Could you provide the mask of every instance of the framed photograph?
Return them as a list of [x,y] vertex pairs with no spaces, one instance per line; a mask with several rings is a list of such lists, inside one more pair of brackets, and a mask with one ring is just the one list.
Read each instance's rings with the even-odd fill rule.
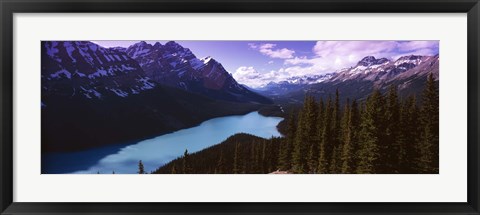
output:
[[139,1],[123,0],[64,1],[60,0],[17,1],[1,0],[1,104],[0,208],[2,214],[254,214],[362,214],[378,213],[419,214],[479,214],[479,141],[478,137],[479,57],[479,0],[391,1],[292,1],[270,0],[252,1],[182,0]]

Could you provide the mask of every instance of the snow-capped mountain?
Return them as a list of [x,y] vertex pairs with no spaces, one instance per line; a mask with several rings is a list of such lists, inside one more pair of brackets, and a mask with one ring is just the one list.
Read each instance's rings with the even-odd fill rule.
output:
[[211,57],[207,57],[199,59],[188,49],[173,41],[167,42],[164,46],[158,42],[152,45],[142,41],[127,48],[126,52],[128,56],[136,60],[145,72],[145,74],[153,80],[159,83],[183,89],[188,91],[205,95],[212,98],[233,101],[250,101],[264,103],[268,103],[269,100],[249,90],[237,82],[225,69],[222,65]]
[[329,80],[335,74],[333,73],[329,73],[321,75],[305,76],[297,76],[288,78],[287,80],[282,83],[297,84],[314,84],[323,82]]
[[[398,86],[400,94],[408,95],[408,94],[421,92],[428,75],[432,73],[437,82],[439,78],[439,55],[429,56],[408,55],[400,57],[395,60],[391,60],[384,58],[376,58],[372,56],[366,56],[355,65],[349,68],[345,68],[329,75],[317,83],[311,83],[298,81],[294,82],[287,81],[279,83],[269,84],[261,92],[275,97],[276,100],[291,101],[301,102],[306,93],[319,97],[328,97],[328,95],[334,95],[337,88],[346,97],[360,99],[364,98],[374,89],[379,89],[384,91],[392,84]],[[293,84],[295,83],[304,83],[302,84]]]
[[231,74],[226,71],[221,64],[210,57],[199,59],[189,50],[172,41],[163,45],[159,43],[152,45],[145,42],[139,42],[127,48],[119,47],[105,48],[88,41],[48,41],[42,43],[42,77],[43,97],[50,94],[79,95],[91,99],[100,99],[104,96],[113,94],[117,96],[124,97],[154,88],[158,84],[171,86],[206,96],[215,99],[240,102],[248,102],[269,103],[270,100],[249,90],[235,81]]
[[[149,45],[145,43],[136,44],[128,49],[120,47],[105,48],[91,42],[80,41],[41,42],[41,75],[42,153],[57,151],[76,151],[105,145],[129,142],[194,126],[206,120],[227,115],[239,115],[260,109],[265,104],[256,104],[260,102],[267,103],[269,100],[237,84],[219,63],[210,58],[198,59],[188,50],[175,43]],[[172,80],[173,84],[165,84]]]
[[42,43],[42,67],[41,71],[42,81],[42,96],[56,95],[81,96],[91,99],[96,98],[98,99],[110,95],[125,97],[131,94],[137,94],[143,91],[152,89],[155,85],[145,74],[137,62],[129,57],[125,53],[114,48],[108,49],[87,41],[46,41]]
[[[348,80],[367,80],[375,82],[376,85],[380,84],[404,77],[408,77],[415,74],[417,72],[404,73],[413,69],[420,65],[424,68],[423,72],[433,72],[438,79],[438,55],[434,56],[424,56],[410,55],[408,56],[403,56],[394,61],[391,61],[385,58],[376,59],[374,56],[368,56],[359,61],[356,66],[340,70],[337,74],[331,78],[330,82],[340,81],[342,82]],[[437,69],[432,71],[435,66],[435,61],[437,64]]]
[[338,88],[353,96],[357,96],[362,97],[362,92],[370,92],[372,88],[384,88],[391,84],[396,84],[401,89],[412,91],[418,90],[415,87],[409,88],[409,86],[414,85],[420,86],[424,79],[431,72],[438,81],[439,55],[428,56],[409,55],[400,57],[393,61],[386,58],[380,58],[378,59],[373,56],[367,56],[362,59],[354,66],[342,69],[335,72],[322,75],[304,76],[293,77],[281,82],[272,82],[264,87],[255,89],[257,91],[263,94],[271,96],[277,99],[288,99],[288,97],[297,97],[293,100],[301,101],[305,92],[322,95],[334,92]]
[[299,90],[308,85],[320,83],[330,80],[336,73],[328,73],[328,74],[308,76],[299,76],[291,77],[284,81],[278,82],[270,82],[265,86],[260,88],[256,88],[255,90],[269,95],[280,95],[297,90]]

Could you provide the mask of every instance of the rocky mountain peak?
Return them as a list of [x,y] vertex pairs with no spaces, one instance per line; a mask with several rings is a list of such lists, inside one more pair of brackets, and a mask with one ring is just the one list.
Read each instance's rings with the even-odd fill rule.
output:
[[357,63],[357,66],[363,66],[367,67],[369,66],[382,64],[389,61],[388,59],[384,58],[377,59],[373,56],[367,56],[365,57]]
[[157,49],[163,47],[163,46],[160,42],[156,42],[153,46],[154,49]]
[[180,50],[184,48],[184,47],[177,43],[178,42],[172,41],[170,41],[166,43],[165,46],[165,47],[176,50]]
[[416,60],[422,58],[422,56],[416,55],[406,55],[408,56],[403,56],[397,59],[399,60],[396,61],[401,60]]
[[117,46],[119,47],[114,47],[108,48],[111,50],[121,52],[126,52],[127,48],[123,47],[121,47]]
[[120,48],[105,48],[94,43],[86,41],[44,41],[42,44],[42,68],[41,72],[42,76],[43,95],[46,97],[53,95],[63,95],[78,96],[90,99],[100,99],[105,96],[112,95],[123,97],[133,94],[137,94],[142,91],[151,89],[155,86],[144,73],[141,67]]
[[163,45],[156,43],[152,46],[142,45],[138,43],[128,48],[127,53],[130,57],[136,60],[145,72],[145,74],[153,80],[162,84],[205,95],[212,98],[235,101],[245,101],[268,102],[263,97],[256,95],[237,83],[224,67],[210,56],[200,59],[195,56],[190,49],[186,48],[174,41],[169,41]]
[[151,51],[153,47],[152,45],[145,42],[146,41],[142,41],[132,45],[126,49],[126,53],[131,57],[134,58],[134,59],[144,55]]

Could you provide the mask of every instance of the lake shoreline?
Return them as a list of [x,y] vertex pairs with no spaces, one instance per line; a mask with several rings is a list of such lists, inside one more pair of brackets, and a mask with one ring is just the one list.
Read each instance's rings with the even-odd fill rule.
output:
[[197,126],[206,121],[217,118],[231,116],[235,116],[244,115],[253,112],[258,111],[262,116],[271,117],[279,117],[278,112],[277,114],[263,111],[261,110],[279,108],[274,104],[267,104],[269,105],[261,104],[252,104],[252,108],[247,108],[244,110],[236,111],[232,111],[232,113],[222,114],[215,115],[215,117],[204,119],[198,122],[184,126],[174,130],[170,130],[164,131],[149,135],[139,138],[131,139],[118,142],[108,143],[102,144],[95,146],[82,146],[77,149],[48,150],[42,149],[41,152],[42,156],[47,155],[53,153],[72,153],[86,151],[98,148],[111,146],[114,145],[126,145],[146,140],[153,138],[157,136],[168,134],[184,129],[192,128]]
[[[90,154],[94,154],[96,159],[100,159],[101,160],[111,155],[120,154],[124,153],[123,151],[131,151],[131,148],[137,148],[143,144],[157,141],[163,137],[179,136],[185,136],[184,133],[190,130],[197,130],[202,127],[211,127],[211,124],[218,123],[218,121],[225,121],[226,119],[235,120],[242,120],[246,117],[249,117],[255,120],[262,120],[270,123],[271,128],[268,127],[271,133],[273,129],[274,131],[279,134],[274,136],[281,136],[276,127],[283,119],[282,117],[266,117],[260,114],[258,110],[256,111],[251,111],[243,115],[239,114],[230,115],[221,117],[217,117],[206,120],[192,127],[182,129],[148,138],[144,138],[141,140],[136,142],[132,141],[124,144],[117,144],[113,147],[109,146],[104,146],[86,150],[74,152],[61,152],[42,154],[42,174],[56,174],[69,173],[69,171],[60,172],[52,171],[56,167],[44,168],[44,166],[50,166],[43,161],[55,162],[52,158],[57,157],[61,159],[69,160],[70,158],[61,156],[68,154],[75,155],[77,159],[86,159],[83,157],[89,157]],[[223,136],[227,138],[239,132],[244,132],[244,130],[255,135],[256,132],[263,132],[262,129],[265,129],[262,124],[257,122],[252,124],[241,125],[241,123],[231,123],[229,122],[225,125],[220,126],[215,129],[200,133],[206,133],[210,135],[214,132],[218,132],[218,128],[222,128]],[[215,142],[204,141],[199,137],[201,144],[214,145],[220,143],[223,139],[216,140]],[[230,125],[238,129],[233,132],[226,128]],[[190,147],[201,147],[196,143],[190,143]],[[76,166],[84,170],[87,165],[83,165],[84,168],[80,165],[76,164]],[[156,150],[161,152],[167,150],[168,152],[170,148],[165,148],[162,150]],[[232,132],[227,136],[225,136],[225,132]],[[204,148],[197,148],[194,150],[200,150]],[[104,153],[102,157],[98,153]],[[61,166],[64,164],[53,164],[56,165]],[[76,173],[75,168],[69,170],[72,170]],[[270,136],[264,134],[265,138]],[[177,155],[171,158],[175,159]],[[186,149],[182,148],[182,152]],[[140,156],[138,160],[142,160]],[[272,122],[276,122],[273,125]],[[222,135],[220,132],[220,138]],[[249,121],[243,122],[248,123]]]

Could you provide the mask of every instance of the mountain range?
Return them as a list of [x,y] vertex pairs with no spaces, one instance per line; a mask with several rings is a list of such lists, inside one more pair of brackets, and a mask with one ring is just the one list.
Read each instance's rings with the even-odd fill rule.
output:
[[397,86],[400,94],[405,95],[421,92],[428,75],[432,73],[438,85],[439,73],[439,55],[431,56],[407,55],[394,60],[383,58],[378,59],[373,56],[367,56],[362,59],[354,66],[323,75],[309,76],[308,82],[304,81],[306,77],[297,77],[290,80],[277,83],[271,83],[260,89],[256,90],[275,99],[277,103],[297,103],[303,100],[305,93],[315,96],[325,98],[330,95],[334,95],[337,88],[344,96],[353,99],[363,99],[374,89],[378,89],[384,91],[392,84]]
[[152,46],[142,42],[133,45],[128,48],[106,48],[87,41],[43,41],[41,45],[41,60],[42,140],[42,152],[77,150],[108,144],[122,143],[177,130],[193,126],[205,120],[226,115],[243,114],[271,105],[271,100],[252,91],[236,82],[220,63],[210,58],[198,59],[188,50],[173,42],[162,45],[158,43]]
[[235,102],[272,103],[269,99],[251,91],[236,82],[234,78],[224,68],[220,63],[210,57],[199,59],[189,50],[172,41],[163,45],[157,42],[153,46],[142,41],[127,48],[116,47],[112,48],[105,48],[88,41],[48,41],[42,43],[42,81],[45,95],[56,94],[68,94],[100,99],[104,96],[114,95],[124,97],[154,88],[158,84],[170,86],[216,99]]
[[322,75],[298,76],[276,83],[271,82],[263,88],[252,89],[238,83],[221,63],[210,57],[198,58],[188,49],[175,42],[149,44],[145,42],[139,42],[126,48],[118,47],[106,48],[88,41],[43,41],[41,45],[41,56],[42,140],[42,152],[78,150],[109,144],[123,143],[178,130],[193,126],[211,118],[235,114],[242,114],[261,109],[281,113],[280,110],[272,110],[276,105],[301,104],[306,93],[318,97],[326,98],[331,95],[338,89],[344,98],[363,99],[374,89],[386,90],[391,84],[398,86],[400,95],[405,95],[422,92],[427,75],[432,73],[437,81],[439,76],[439,56],[421,56],[413,55],[403,56],[395,60],[366,56],[354,66]]

